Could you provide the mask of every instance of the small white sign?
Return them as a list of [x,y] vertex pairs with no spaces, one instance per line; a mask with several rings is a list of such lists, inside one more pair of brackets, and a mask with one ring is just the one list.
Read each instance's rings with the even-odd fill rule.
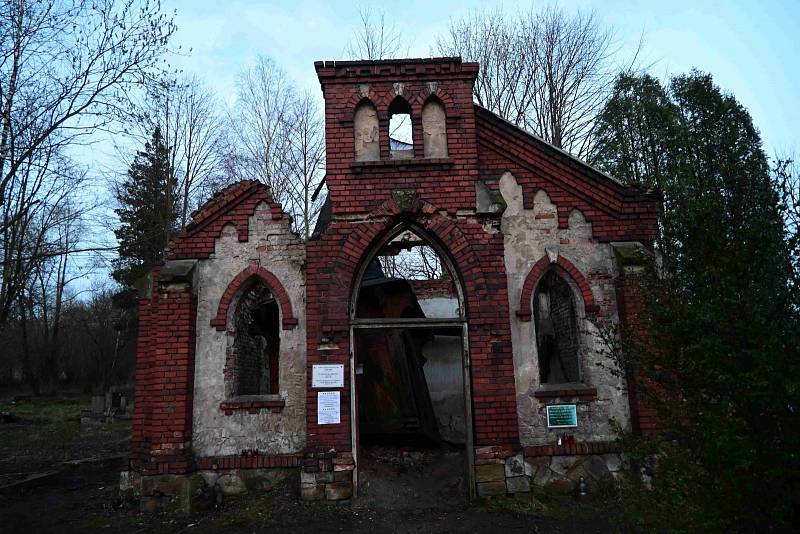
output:
[[340,395],[340,391],[322,391],[318,393],[318,404],[317,408],[318,416],[318,425],[333,424],[339,424],[341,420]]
[[314,364],[312,367],[312,388],[340,388],[344,387],[344,364]]

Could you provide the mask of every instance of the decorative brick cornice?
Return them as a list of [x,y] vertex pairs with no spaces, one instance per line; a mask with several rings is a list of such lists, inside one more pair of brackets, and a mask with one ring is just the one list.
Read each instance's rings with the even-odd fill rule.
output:
[[237,275],[224,292],[219,304],[217,314],[209,323],[220,331],[226,330],[228,308],[233,299],[244,285],[253,280],[260,280],[269,288],[279,305],[281,312],[283,330],[289,330],[295,328],[298,324],[298,319],[294,316],[291,302],[287,293],[280,281],[270,272],[256,263],[253,263]]
[[229,226],[236,228],[238,242],[247,242],[249,238],[249,219],[255,212],[257,206],[263,202],[269,209],[269,220],[281,224],[286,217],[280,205],[273,200],[269,186],[256,181],[246,180],[231,185],[216,194],[192,215],[192,220],[183,231],[170,240],[165,256],[167,260],[186,259],[206,259],[214,252],[216,239],[220,237],[224,227]]
[[370,61],[315,61],[315,68],[319,79],[326,84],[337,83],[347,83],[373,81],[384,79],[394,80],[419,79],[460,78],[474,80],[478,73],[478,63],[462,62],[461,57],[445,57],[440,58],[380,60]]
[[565,388],[541,389],[534,392],[534,397],[538,399],[546,401],[561,398],[577,398],[580,400],[587,401],[597,399],[597,389],[593,387],[563,387]]
[[251,469],[268,468],[293,467],[299,467],[303,458],[302,454],[267,455],[255,454],[243,454],[241,455],[217,456],[195,458],[195,468],[201,470]]
[[585,442],[572,444],[554,445],[545,445],[524,447],[524,456],[529,457],[552,456],[568,456],[618,453],[622,450],[618,443],[604,441],[602,442]]
[[227,415],[232,415],[236,411],[246,411],[251,414],[255,414],[263,410],[269,410],[274,413],[280,412],[285,406],[285,400],[281,399],[249,399],[247,400],[233,400],[222,402],[219,408]]
[[559,254],[556,261],[552,262],[546,253],[533,267],[525,279],[517,313],[519,320],[525,322],[531,321],[533,304],[532,302],[533,292],[538,282],[551,265],[557,265],[560,269],[571,277],[580,290],[581,296],[583,300],[585,313],[591,315],[599,311],[599,307],[596,303],[591,289],[585,277],[568,259]]

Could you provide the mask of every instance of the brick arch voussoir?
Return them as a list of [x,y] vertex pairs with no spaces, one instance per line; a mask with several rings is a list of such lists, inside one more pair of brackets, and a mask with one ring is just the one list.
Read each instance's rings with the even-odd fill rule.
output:
[[599,309],[587,280],[577,267],[565,257],[559,254],[556,262],[551,262],[547,254],[539,259],[530,270],[524,282],[517,313],[519,320],[525,322],[530,322],[533,314],[533,292],[540,279],[553,264],[557,265],[568,275],[579,288],[584,305],[585,312],[589,315],[597,313]]
[[275,275],[263,267],[254,264],[249,266],[239,273],[228,286],[220,299],[216,316],[209,323],[219,331],[224,331],[227,327],[228,309],[234,298],[245,284],[254,279],[260,280],[269,288],[277,301],[281,311],[283,330],[289,330],[295,328],[298,324],[298,320],[294,315],[290,299],[284,287]]
[[[438,208],[416,196],[410,211],[414,216],[414,222],[425,230],[441,243],[451,258],[458,273],[464,292],[465,305],[468,313],[472,306],[477,308],[477,302],[484,298],[488,286],[478,257],[461,229],[452,221],[440,215]],[[402,212],[397,206],[393,199],[389,199],[369,214],[367,218],[374,219],[374,224],[360,228],[350,234],[343,245],[343,250],[348,251],[348,257],[346,261],[341,260],[337,267],[342,268],[342,274],[350,279],[354,285],[358,269],[365,255],[379,237],[392,229],[401,219]],[[355,250],[359,253],[359,257],[355,260]],[[355,287],[351,287],[351,298]]]
[[377,110],[377,105],[374,99],[369,96],[365,96],[358,92],[353,92],[345,105],[349,111],[347,116],[349,121],[354,121],[356,111],[361,104],[367,103],[373,106]]

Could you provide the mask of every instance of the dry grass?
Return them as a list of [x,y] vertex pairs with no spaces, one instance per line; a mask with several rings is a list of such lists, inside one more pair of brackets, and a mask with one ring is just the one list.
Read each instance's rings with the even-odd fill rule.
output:
[[0,475],[47,470],[65,461],[118,454],[127,452],[129,445],[131,426],[129,421],[101,424],[80,424],[80,412],[90,407],[90,397],[83,395],[60,395],[21,400],[0,402],[0,413],[9,413],[21,419],[21,423],[0,424]]

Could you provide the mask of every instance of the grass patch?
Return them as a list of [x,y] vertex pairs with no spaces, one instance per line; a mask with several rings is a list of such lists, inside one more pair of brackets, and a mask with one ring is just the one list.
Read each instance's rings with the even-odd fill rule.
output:
[[35,471],[53,468],[55,464],[70,460],[124,453],[128,450],[131,428],[129,421],[92,425],[80,424],[80,412],[90,407],[91,397],[83,395],[60,395],[56,396],[32,398],[16,401],[0,402],[0,412],[8,412],[24,420],[21,424],[0,425],[0,474]]
[[50,423],[63,422],[79,418],[81,410],[89,408],[90,397],[79,395],[60,395],[56,396],[34,397],[21,400],[0,402],[0,412],[10,413],[29,422]]

